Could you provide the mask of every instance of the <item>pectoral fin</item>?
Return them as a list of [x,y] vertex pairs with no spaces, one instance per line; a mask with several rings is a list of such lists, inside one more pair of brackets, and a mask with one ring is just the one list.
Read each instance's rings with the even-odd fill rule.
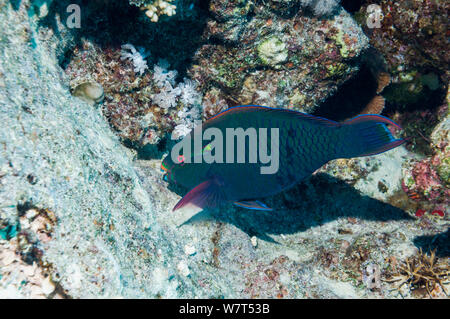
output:
[[238,202],[234,202],[234,205],[244,208],[254,210],[267,211],[271,211],[274,210],[263,203],[259,201],[240,201]]
[[215,179],[210,179],[198,185],[191,190],[177,203],[173,209],[174,211],[183,207],[189,204],[191,204],[201,208],[205,208],[207,207],[212,208],[216,207],[225,200],[225,197],[222,189]]

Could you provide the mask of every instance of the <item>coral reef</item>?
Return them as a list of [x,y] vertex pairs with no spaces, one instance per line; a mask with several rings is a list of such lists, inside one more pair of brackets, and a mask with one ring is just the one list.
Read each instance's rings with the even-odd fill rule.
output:
[[[0,116],[3,126],[0,132],[1,151],[0,156],[0,200],[2,204],[0,212],[1,246],[0,295],[10,297],[65,296],[65,291],[70,290],[70,296],[116,296],[120,294],[122,282],[134,277],[133,273],[119,274],[121,260],[134,260],[133,256],[117,258],[116,254],[126,254],[134,244],[130,241],[125,245],[129,249],[113,248],[116,236],[102,235],[106,231],[120,231],[127,223],[122,218],[130,217],[130,222],[142,228],[142,234],[146,238],[144,228],[151,226],[141,219],[151,212],[151,203],[148,195],[144,193],[131,166],[131,153],[122,146],[98,111],[86,102],[71,96],[63,70],[59,66],[55,50],[58,37],[54,36],[54,30],[43,28],[37,33],[39,16],[30,9],[29,3],[24,0],[16,10],[9,2],[0,9],[0,42],[9,44],[0,46],[0,54],[3,62],[0,66],[0,104],[3,111]],[[60,36],[68,37],[72,34],[61,23],[59,32]],[[130,229],[127,225],[127,234],[116,237],[129,238]]]
[[406,163],[403,168],[403,172],[402,187],[405,192],[416,201],[420,203],[421,208],[430,212],[437,210],[444,212],[443,216],[437,213],[436,218],[441,218],[448,219],[448,208],[450,204],[450,192],[449,187],[450,183],[449,176],[449,162],[450,154],[449,137],[450,128],[449,123],[450,119],[449,106],[449,101],[450,94],[448,94],[446,103],[439,109],[440,122],[436,125],[427,141],[431,150],[429,157],[412,160]]
[[[208,4],[214,19],[209,20],[203,36],[211,42],[204,45],[195,53],[193,64],[188,72],[199,84],[199,89],[205,93],[214,89],[220,90],[224,100],[231,106],[242,104],[258,104],[276,107],[291,108],[311,113],[318,103],[333,93],[337,87],[356,73],[358,69],[358,56],[368,46],[368,41],[359,27],[345,10],[340,8],[328,19],[320,19],[309,16],[304,10],[294,10],[292,6],[296,1],[273,1],[266,4],[252,1],[213,1]],[[330,1],[314,1],[318,4]]]
[[[358,70],[356,60],[361,51],[367,46],[367,40],[359,28],[346,12],[340,8],[330,19],[322,20],[310,17],[300,10],[288,20],[270,13],[270,6],[248,2],[238,4],[213,2],[209,4],[213,15],[218,20],[210,20],[203,37],[210,42],[221,36],[220,28],[227,28],[225,24],[234,19],[241,21],[239,38],[234,39],[240,43],[233,47],[209,44],[202,46],[194,56],[194,63],[187,73],[191,78],[178,83],[176,70],[168,71],[169,63],[160,61],[152,67],[147,67],[152,62],[148,48],[141,47],[137,49],[131,44],[122,44],[120,52],[116,46],[110,44],[102,47],[87,39],[73,51],[71,61],[66,67],[66,74],[70,77],[72,91],[83,82],[97,82],[103,87],[105,99],[102,109],[103,113],[125,143],[131,144],[134,148],[141,148],[148,144],[154,145],[170,134],[174,138],[182,138],[193,126],[193,122],[202,116],[209,117],[228,106],[251,103],[290,108],[311,112],[320,101],[331,94],[342,83]],[[242,21],[247,15],[258,13],[250,22]],[[314,8],[321,1],[310,3]],[[235,11],[235,5],[243,9]],[[232,41],[224,35],[224,41]]]
[[153,22],[158,22],[160,16],[163,15],[171,16],[176,14],[176,5],[170,3],[174,0],[166,0],[168,1],[160,0],[130,0],[130,4],[132,4],[140,7],[150,19]]
[[[152,23],[139,9],[128,12],[132,23],[109,29],[102,38],[91,30],[110,25],[99,10],[99,18],[87,17],[86,30],[71,30],[62,23],[67,2],[46,1],[47,8],[25,1],[2,3],[0,11],[0,121],[0,202],[0,297],[91,298],[97,297],[155,298],[412,298],[443,297],[448,289],[448,200],[449,116],[447,104],[424,115],[419,127],[408,124],[419,119],[421,109],[398,114],[398,119],[412,129],[427,127],[424,137],[427,151],[419,152],[417,147],[402,147],[378,156],[333,160],[307,180],[286,192],[266,199],[273,211],[255,214],[233,206],[201,212],[170,212],[183,192],[164,181],[160,168],[162,151],[149,160],[136,160],[136,152],[123,145],[139,147],[156,143],[164,136],[182,137],[192,126],[193,120],[211,116],[228,107],[241,103],[258,103],[311,111],[359,69],[359,57],[369,42],[349,15],[338,6],[329,16],[313,17],[314,6],[298,10],[299,1],[209,1],[212,18],[207,23],[202,42],[193,36],[190,44],[180,48],[172,42],[190,32],[200,33],[202,29],[189,18],[182,30],[174,27],[189,1],[177,1],[177,14]],[[421,83],[431,90],[436,87],[436,78],[423,70],[418,71],[428,76]],[[177,30],[171,38],[158,39],[162,30]],[[399,295],[396,288],[403,281],[389,282],[395,275],[406,281]],[[436,256],[418,252],[419,247],[436,249]],[[388,82],[385,76],[378,81],[380,95]],[[370,108],[380,109],[381,96]],[[133,1],[141,7],[154,1]],[[93,0],[91,9],[106,2]],[[325,1],[321,5],[334,6],[334,1]],[[320,1],[302,1],[317,6]]]

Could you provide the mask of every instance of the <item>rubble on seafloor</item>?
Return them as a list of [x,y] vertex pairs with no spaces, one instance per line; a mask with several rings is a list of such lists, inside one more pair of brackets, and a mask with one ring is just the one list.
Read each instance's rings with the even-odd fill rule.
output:
[[[420,153],[412,144],[377,156],[331,161],[310,178],[291,189],[266,200],[275,211],[254,213],[231,206],[192,215],[170,211],[183,193],[168,187],[159,170],[162,154],[168,146],[161,145],[161,152],[149,160],[136,159],[136,152],[123,145],[131,141],[135,148],[156,143],[180,125],[188,126],[183,113],[189,98],[203,97],[199,104],[206,106],[197,116],[210,117],[226,107],[242,103],[261,103],[310,111],[358,71],[359,56],[369,41],[349,14],[340,8],[330,17],[314,17],[305,10],[286,5],[294,1],[270,1],[270,7],[256,1],[239,1],[239,10],[218,1],[210,1],[211,15],[201,33],[205,43],[199,43],[191,65],[182,72],[180,68],[182,50],[167,53],[168,66],[151,46],[140,49],[142,42],[137,41],[142,28],[157,28],[148,13],[136,9],[131,16],[143,25],[124,26],[124,30],[136,29],[129,41],[103,42],[93,37],[77,38],[83,31],[67,29],[62,21],[66,2],[43,1],[38,4],[25,0],[18,5],[11,2],[0,4],[0,97],[2,127],[0,134],[0,296],[30,298],[134,297],[173,298],[445,298],[449,290],[448,275],[449,260],[448,237],[448,102],[432,112],[433,124],[425,134]],[[172,16],[161,14],[157,19],[162,28],[170,28]],[[439,86],[447,86],[440,64],[434,64]],[[410,124],[405,106],[398,108],[397,120]],[[436,88],[436,81],[431,74],[424,81],[429,89]],[[423,273],[414,270],[417,265],[432,263],[439,268],[427,267]],[[197,13],[179,8],[187,22]],[[173,92],[169,105],[158,94]],[[427,281],[418,280],[416,274],[427,276]],[[98,28],[109,23],[98,19]]]

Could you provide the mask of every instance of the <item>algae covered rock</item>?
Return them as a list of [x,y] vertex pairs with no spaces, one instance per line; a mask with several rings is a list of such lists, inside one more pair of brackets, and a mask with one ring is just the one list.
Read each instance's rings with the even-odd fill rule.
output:
[[[401,1],[384,0],[376,2],[380,12],[380,28],[369,28],[365,20],[360,23],[369,36],[371,45],[382,53],[387,70],[393,77],[393,83],[413,83],[421,80],[431,85],[430,90],[427,94],[431,94],[444,84],[448,83],[450,74],[448,69],[448,65],[450,60],[448,36],[448,25],[450,4],[446,1],[425,1],[419,0]],[[416,99],[421,92],[416,84],[415,91],[409,86],[404,86],[397,88],[401,90],[407,88],[410,92],[404,91],[405,98],[409,93]],[[367,18],[368,14],[368,7],[372,4],[368,2],[361,7],[358,15]],[[430,70],[434,70],[434,75],[430,75]],[[417,76],[411,76],[414,72]]]
[[274,67],[278,64],[280,64],[286,61],[288,56],[287,50],[285,44],[279,39],[274,37],[264,40],[258,45],[257,49],[258,53],[258,57],[263,61],[263,63]]
[[[193,66],[187,71],[200,85],[200,89],[207,91],[214,87],[219,88],[226,95],[232,106],[242,104],[260,104],[275,107],[290,108],[311,113],[321,101],[334,93],[337,87],[353,76],[359,69],[359,56],[368,46],[368,40],[358,25],[344,9],[340,8],[327,18],[318,18],[310,15],[306,9],[296,6],[293,1],[281,1],[259,2],[246,1],[236,3],[232,2],[210,1],[210,9],[214,18],[209,20],[203,36],[211,42],[204,45],[195,53]],[[249,88],[248,83],[256,83],[254,88]]]

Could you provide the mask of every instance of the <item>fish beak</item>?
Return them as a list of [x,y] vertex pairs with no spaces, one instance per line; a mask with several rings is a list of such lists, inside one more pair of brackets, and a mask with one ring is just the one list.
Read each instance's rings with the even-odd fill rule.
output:
[[168,182],[168,174],[166,174],[163,176],[163,180],[167,182]]

